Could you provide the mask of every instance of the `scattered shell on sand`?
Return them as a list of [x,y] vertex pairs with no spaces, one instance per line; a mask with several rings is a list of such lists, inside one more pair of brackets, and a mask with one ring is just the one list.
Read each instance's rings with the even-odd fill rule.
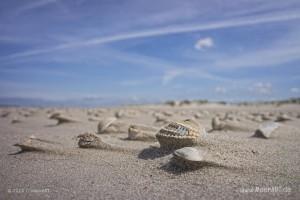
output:
[[21,123],[23,121],[19,119],[20,118],[14,117],[11,121],[12,124]]
[[55,125],[58,125],[66,123],[73,123],[77,122],[77,120],[70,118],[72,117],[67,116],[63,116],[63,114],[59,113],[54,113],[50,115],[49,118],[50,119],[52,119],[57,120],[57,124]]
[[197,119],[199,119],[203,117],[204,116],[200,113],[197,113],[193,116]]
[[224,123],[221,123],[220,119],[218,117],[214,117],[213,119],[212,117],[212,122],[211,126],[212,124],[212,129],[215,130],[222,130],[224,127]]
[[286,114],[281,114],[278,116],[277,117],[275,121],[278,122],[283,122],[292,120],[292,118]]
[[261,116],[262,120],[267,121],[269,121],[273,119],[271,118],[269,113],[263,113]]
[[254,137],[265,138],[265,139],[269,138],[274,131],[279,127],[279,124],[275,122],[266,122],[260,125],[260,126],[255,132],[253,136]]
[[154,122],[159,123],[165,124],[169,123],[169,121],[164,115],[160,113],[158,113],[154,114],[154,115],[156,119],[156,121]]
[[123,110],[118,110],[120,111],[115,112],[115,117],[117,118],[121,118],[125,116],[125,114]]
[[255,122],[260,122],[258,123],[263,122],[262,116],[260,115],[258,115],[254,117],[253,120]]
[[4,118],[8,116],[9,114],[10,116],[10,112],[2,112],[0,116]]
[[85,134],[78,135],[77,138],[79,139],[78,144],[79,147],[82,148],[88,148],[105,149],[112,149],[112,146],[103,142],[100,138],[93,134],[89,133],[83,133]]
[[229,120],[225,121],[221,121],[218,117],[214,117],[213,119],[212,117],[212,124],[211,122],[212,127],[212,131],[248,131],[251,129],[247,126],[246,126],[240,122],[236,121],[231,121]]
[[89,148],[106,150],[117,151],[129,151],[131,150],[127,149],[110,144],[107,143],[103,141],[97,136],[93,134],[89,133],[83,133],[85,134],[78,135],[77,138],[79,139],[78,142],[78,146],[81,148]]
[[15,144],[13,145],[21,148],[20,154],[22,152],[31,151],[42,152],[59,154],[63,154],[67,153],[60,143],[47,140],[43,139],[37,138],[35,136],[31,136],[23,142]]
[[201,166],[202,163],[204,159],[204,155],[205,155],[204,151],[191,147],[183,147],[185,148],[178,149],[174,151],[172,160],[174,164],[182,168],[195,168]]
[[98,132],[97,132],[98,134],[107,133],[118,132],[119,130],[119,126],[117,124],[113,124],[117,121],[117,118],[113,117],[110,117],[106,118],[102,120],[98,123]]
[[128,139],[133,140],[154,140],[156,139],[155,135],[158,130],[157,128],[151,126],[139,125],[130,125],[128,131]]
[[159,131],[156,135],[156,137],[160,144],[161,148],[170,149],[178,149],[183,147],[194,146],[197,142],[198,139],[200,135],[205,134],[205,129],[203,128],[193,120],[192,119],[188,119],[180,122],[171,122],[166,126]]

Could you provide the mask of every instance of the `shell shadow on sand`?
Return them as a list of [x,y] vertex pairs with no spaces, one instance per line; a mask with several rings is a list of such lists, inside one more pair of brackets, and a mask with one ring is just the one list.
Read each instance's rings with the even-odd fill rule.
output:
[[177,165],[175,160],[172,158],[169,162],[161,166],[160,169],[171,174],[179,175],[184,173],[191,172],[203,169],[210,168],[215,168],[223,170],[238,170],[231,167],[210,161],[202,161],[201,164],[196,167],[189,167],[185,166],[185,167]]
[[138,157],[139,159],[150,160],[148,159],[153,160],[157,158],[163,157],[172,153],[174,151],[163,149],[159,147],[150,146],[149,148],[146,148],[141,151],[138,155]]

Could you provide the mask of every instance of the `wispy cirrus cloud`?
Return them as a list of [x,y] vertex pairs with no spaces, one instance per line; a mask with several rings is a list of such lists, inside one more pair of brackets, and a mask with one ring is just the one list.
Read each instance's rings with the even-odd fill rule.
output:
[[192,32],[199,31],[220,29],[236,27],[247,26],[268,23],[276,22],[285,21],[296,19],[300,19],[300,13],[289,13],[285,15],[260,16],[253,18],[254,17],[247,18],[243,18],[212,22],[204,24],[181,25],[177,25],[166,27],[134,32],[115,34],[117,35],[98,37],[86,40],[69,43],[66,43],[51,47],[47,48],[43,48],[31,50],[26,51],[9,55],[10,56],[1,57],[0,60],[8,59],[12,59],[21,57],[32,56],[51,52],[63,49],[76,48],[87,46],[95,45],[99,45],[109,43],[126,40],[133,39],[151,37],[182,33]]
[[50,4],[56,3],[60,0],[37,0],[33,1],[29,1],[31,2],[22,6],[17,9],[16,8],[15,14],[18,15],[19,15],[25,12],[36,9],[41,8]]

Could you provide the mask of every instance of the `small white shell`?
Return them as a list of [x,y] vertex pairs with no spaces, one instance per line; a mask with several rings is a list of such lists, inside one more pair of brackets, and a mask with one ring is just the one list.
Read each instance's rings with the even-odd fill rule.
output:
[[255,137],[266,138],[266,139],[270,137],[273,132],[279,127],[279,124],[275,122],[266,122],[260,125],[260,126],[255,132],[253,136]]
[[197,148],[189,147],[185,147],[174,151],[173,155],[181,158],[185,160],[192,161],[202,161],[203,159],[203,154],[205,154],[201,151],[196,149]]
[[191,147],[185,147],[174,151],[172,160],[174,164],[182,168],[196,168],[202,166],[205,161],[204,162],[204,158],[205,154],[204,151]]

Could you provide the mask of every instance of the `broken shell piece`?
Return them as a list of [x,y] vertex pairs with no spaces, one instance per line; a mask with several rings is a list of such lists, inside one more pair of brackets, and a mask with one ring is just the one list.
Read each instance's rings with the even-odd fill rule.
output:
[[83,133],[85,134],[78,135],[77,138],[79,139],[78,144],[79,147],[82,148],[91,148],[102,149],[106,149],[110,150],[114,148],[109,144],[104,143],[100,138],[93,134],[87,133]]
[[128,139],[133,140],[154,140],[156,139],[155,134],[158,130],[157,128],[143,125],[130,125],[128,131]]
[[113,117],[109,117],[109,118],[104,119],[99,122],[98,125],[98,132],[97,132],[98,134],[107,133],[117,132],[121,131],[118,129],[120,129],[119,124],[117,124],[115,123],[117,119],[118,118]]
[[19,123],[23,122],[21,121],[23,120],[18,119],[20,118],[14,117],[11,121],[12,124]]
[[275,122],[266,122],[260,125],[260,126],[255,132],[253,136],[254,137],[265,138],[265,139],[269,138],[274,131],[279,127],[279,124]]
[[55,125],[58,125],[66,123],[73,123],[77,122],[76,120],[66,116],[64,116],[60,113],[54,113],[50,115],[49,118],[50,119],[52,119],[57,120],[57,124]]
[[159,113],[158,114],[154,114],[154,115],[156,119],[155,123],[156,122],[157,123],[161,123],[165,124],[169,123],[169,121],[163,114]]
[[8,116],[9,114],[10,116],[10,112],[2,112],[0,116],[4,118]]
[[201,113],[197,113],[193,116],[197,119],[199,119],[203,117]]
[[159,131],[156,135],[156,137],[160,144],[161,148],[170,149],[178,149],[184,147],[193,146],[199,141],[197,141],[200,135],[204,135],[205,133],[205,129],[199,126],[194,120],[188,119],[183,121],[177,122],[172,122],[170,123]]
[[215,130],[222,130],[224,128],[224,124],[219,121],[221,120],[217,117],[215,117],[212,119],[212,123],[211,126],[212,124],[212,129]]
[[106,150],[117,151],[127,151],[129,152],[133,150],[122,148],[124,147],[120,147],[110,144],[109,144],[103,141],[97,136],[93,134],[89,133],[85,133],[78,136],[76,137],[79,139],[78,144],[79,147],[82,148],[89,148]]
[[60,154],[65,154],[66,152],[63,148],[61,144],[56,142],[50,141],[43,139],[36,138],[35,136],[32,136],[26,140],[25,141],[20,143],[15,144],[13,145],[21,148],[20,154],[22,152],[31,151],[42,152]]
[[115,113],[115,117],[118,118],[120,118],[124,116],[125,115],[124,111],[120,110],[121,111],[118,111]]
[[262,120],[267,121],[269,121],[273,119],[271,118],[269,113],[263,113],[261,116]]
[[204,151],[191,147],[185,147],[174,151],[172,160],[174,164],[182,168],[195,168],[201,166],[202,163],[204,159],[204,155],[205,155]]
[[244,126],[246,125],[236,121],[219,121],[221,120],[217,117],[214,117],[212,120],[212,131],[247,131],[251,130],[251,128],[247,126]]

